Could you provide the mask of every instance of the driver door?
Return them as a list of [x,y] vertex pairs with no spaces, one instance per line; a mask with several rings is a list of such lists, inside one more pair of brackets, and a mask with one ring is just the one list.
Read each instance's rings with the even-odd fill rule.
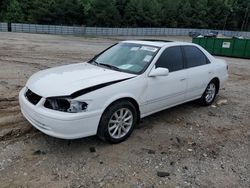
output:
[[161,76],[147,77],[147,82],[148,86],[146,91],[147,101],[147,113],[151,113],[165,109],[176,104],[184,102],[187,89],[187,71],[184,67],[183,57],[181,48],[178,46],[170,47],[165,49],[159,58],[155,65],[153,69],[161,67],[162,68],[166,68],[169,70],[169,74],[166,76]]

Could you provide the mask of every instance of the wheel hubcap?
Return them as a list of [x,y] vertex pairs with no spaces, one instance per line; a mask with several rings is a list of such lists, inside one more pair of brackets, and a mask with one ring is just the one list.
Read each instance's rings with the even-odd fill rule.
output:
[[118,110],[111,116],[111,117],[109,121],[108,128],[109,135],[113,138],[118,139],[122,138],[123,137],[128,133],[132,126],[133,122],[133,117],[132,113],[129,109],[125,108],[123,108]]
[[215,96],[216,91],[216,87],[214,83],[210,83],[207,88],[206,91],[206,97],[205,98],[207,103],[210,103],[212,100],[213,102],[213,100]]

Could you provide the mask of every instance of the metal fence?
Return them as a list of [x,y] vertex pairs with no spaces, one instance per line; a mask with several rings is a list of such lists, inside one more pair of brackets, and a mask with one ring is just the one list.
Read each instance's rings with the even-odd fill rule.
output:
[[8,24],[6,23],[0,23],[0,31],[5,32],[9,31],[8,30]]
[[203,35],[207,34],[212,31],[216,31],[226,36],[242,36],[250,38],[250,32],[229,31],[223,30],[200,29],[194,29],[174,28],[113,28],[93,27],[86,27],[85,30],[85,35],[106,36],[185,36],[189,35],[189,32],[198,32],[202,34]]
[[[195,29],[173,28],[116,28],[96,27],[74,26],[47,25],[29,24],[25,24],[11,23],[11,32],[38,33],[52,34],[67,35],[77,35],[100,36],[187,36],[191,32],[198,32],[204,35],[212,31],[216,31],[226,36],[242,36],[250,38],[250,32],[231,31],[221,30],[199,29]],[[8,23],[0,23],[0,31],[8,31]]]
[[85,27],[66,26],[48,25],[29,24],[19,24],[13,23],[11,24],[12,32],[16,32],[33,33],[42,33],[51,34],[70,35],[84,35],[85,31]]

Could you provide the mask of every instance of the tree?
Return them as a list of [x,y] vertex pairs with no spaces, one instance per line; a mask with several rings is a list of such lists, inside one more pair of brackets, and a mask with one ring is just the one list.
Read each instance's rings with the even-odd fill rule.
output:
[[8,0],[3,0],[1,1],[0,2],[0,21],[4,21],[4,17],[6,12],[6,9],[8,4]]
[[192,20],[191,16],[192,18],[191,6],[190,2],[187,0],[180,2],[177,7],[177,13],[176,17],[177,21],[177,27],[183,28],[188,27],[192,27],[191,22],[192,24]]
[[44,1],[38,0],[34,0],[33,5],[34,7],[31,12],[30,19],[32,23],[47,24],[62,24],[66,25],[83,24],[84,21],[83,16],[83,10],[84,10],[82,6],[81,1],[77,0],[66,0],[68,1],[60,0],[42,0]]
[[135,26],[144,27],[151,27],[160,26],[160,15],[161,7],[158,1],[156,0],[130,0],[125,9],[125,11],[124,20],[127,25],[137,27]]
[[250,0],[0,0],[0,22],[19,22],[45,24],[81,25],[113,27],[123,26],[130,27],[168,27],[191,28],[204,28],[219,29],[242,30],[250,30]]
[[160,3],[162,6],[161,10],[160,11],[161,25],[165,25],[167,27],[177,27],[178,23],[178,9],[180,4],[180,0],[174,0],[176,1],[170,0],[161,0]]
[[141,16],[143,11],[142,4],[142,0],[130,0],[125,9],[124,21],[127,26],[131,26],[134,27],[138,26],[142,26],[142,16]]
[[34,1],[32,0],[19,0],[19,3],[22,10],[24,16],[23,18],[23,22],[30,23],[32,19],[31,18],[31,11],[36,8],[34,6]]
[[161,4],[156,0],[144,0],[142,4],[142,16],[143,20],[142,21],[142,25],[152,27],[156,27],[160,26],[161,17],[160,19]]
[[7,22],[17,23],[19,22],[23,22],[24,20],[24,15],[22,11],[21,7],[18,1],[16,0],[10,0],[8,5],[7,6],[6,12],[4,16],[4,20]]
[[115,26],[119,26],[121,20],[120,15],[117,9],[116,10],[115,1],[113,0],[92,0],[87,2],[89,3],[85,5],[87,5],[85,8],[85,17],[86,17],[88,21],[87,22],[88,25],[97,26],[108,26],[106,27]]
[[115,5],[121,17],[123,18],[125,14],[125,9],[128,3],[128,0],[116,0],[116,1]]
[[208,8],[208,4],[207,0],[190,0],[191,9],[190,13],[191,13],[190,21],[191,23],[191,27],[192,25],[196,25],[200,28],[208,28],[207,20],[208,12],[207,13]]

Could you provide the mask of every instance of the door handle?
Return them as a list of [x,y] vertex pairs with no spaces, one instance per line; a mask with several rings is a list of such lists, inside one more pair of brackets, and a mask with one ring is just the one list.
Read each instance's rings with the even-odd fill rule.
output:
[[208,74],[212,74],[214,72],[210,71],[209,70]]
[[186,79],[187,78],[184,78],[180,79],[180,81],[185,81]]

